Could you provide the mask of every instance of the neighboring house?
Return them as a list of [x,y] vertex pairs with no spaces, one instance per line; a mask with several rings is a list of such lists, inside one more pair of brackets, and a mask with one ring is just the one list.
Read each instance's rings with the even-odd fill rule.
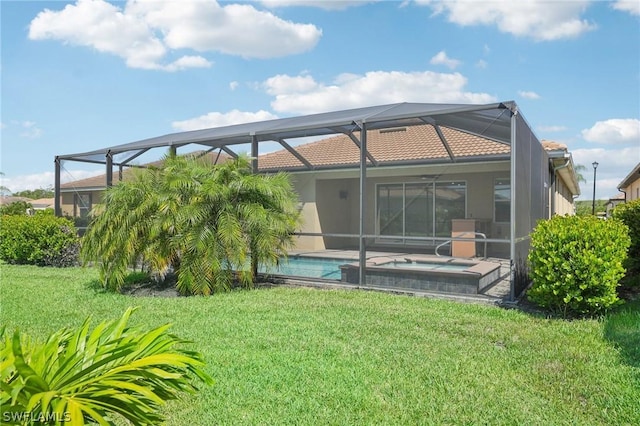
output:
[[[106,186],[106,175],[103,174],[83,179],[69,182],[60,185],[60,202],[62,215],[78,218],[88,218],[89,213],[94,206],[102,202],[102,196]],[[115,176],[115,181],[127,181],[133,177],[136,169],[143,167],[158,167],[162,165],[162,160],[152,162],[140,165],[132,165],[126,168],[122,167]],[[231,157],[225,154],[210,153],[200,151],[189,154],[198,157],[203,157],[214,164],[224,161]]]
[[580,189],[571,154],[570,154],[566,145],[558,142],[543,140],[541,142],[549,157],[552,171],[550,175],[550,195],[549,215],[571,215],[575,214],[575,208],[574,199],[580,195]]
[[1,196],[0,199],[0,206],[4,205],[8,205],[13,203],[22,201],[24,202],[31,203],[32,200],[26,197],[5,196]]
[[[487,243],[487,255],[511,259],[511,297],[520,294],[528,282],[520,280],[529,250],[530,234],[537,221],[558,214],[573,213],[573,200],[579,193],[573,162],[566,146],[549,142],[542,146],[513,101],[485,105],[401,103],[285,118],[170,134],[82,153],[56,156],[55,163],[57,214],[86,215],[93,205],[100,202],[101,189],[117,181],[112,169],[128,166],[132,160],[154,149],[175,151],[195,146],[234,156],[233,148],[249,146],[254,173],[266,173],[284,170],[290,173],[299,198],[304,223],[295,245],[299,250],[359,249],[359,283],[365,283],[367,250],[391,251],[404,253],[433,251],[436,246],[451,241],[451,252],[455,257],[455,238],[477,238],[479,248]],[[105,163],[105,175],[99,178],[60,185],[61,164],[66,161]],[[263,143],[279,143],[283,150],[257,155]],[[317,141],[295,146],[300,139],[314,137]]]
[[605,205],[606,211],[606,217],[611,217],[612,212],[615,207],[620,204],[625,203],[625,194],[623,193],[619,193],[614,197],[610,198]]
[[55,204],[55,198],[42,198],[40,199],[35,199],[30,201],[31,206],[32,205],[33,210],[40,210],[53,209]]
[[623,180],[617,187],[619,191],[624,193],[624,198],[626,202],[635,200],[640,198],[640,163],[638,163],[632,170]]

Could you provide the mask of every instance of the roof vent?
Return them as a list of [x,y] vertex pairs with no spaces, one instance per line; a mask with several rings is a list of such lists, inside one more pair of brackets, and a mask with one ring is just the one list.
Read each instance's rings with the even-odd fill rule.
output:
[[381,134],[386,133],[399,132],[403,132],[407,131],[407,128],[405,127],[397,127],[395,128],[391,128],[381,129],[380,132]]

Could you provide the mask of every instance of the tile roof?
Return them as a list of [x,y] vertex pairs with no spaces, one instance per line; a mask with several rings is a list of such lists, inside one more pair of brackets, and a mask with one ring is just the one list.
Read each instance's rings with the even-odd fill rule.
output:
[[[101,189],[105,187],[106,183],[106,174],[101,174],[96,176],[64,183],[60,185],[61,190],[79,189],[82,188],[97,188]],[[122,179],[124,181],[130,180],[134,176],[136,168],[124,168]],[[201,157],[204,160],[215,161],[218,155],[218,152],[211,152]],[[159,160],[152,162],[141,165],[147,167],[154,166],[158,167],[163,164],[163,160]],[[221,152],[218,162],[225,161],[230,158],[227,154]],[[197,152],[186,154],[196,156],[202,153],[202,151],[197,151]],[[118,175],[116,171],[113,176],[114,183],[118,180]]]
[[566,152],[568,149],[567,145],[565,144],[549,140],[542,140],[541,143],[544,149],[548,151],[551,151],[562,150]]
[[[415,160],[448,160],[449,156],[436,131],[432,125],[413,126],[369,131],[367,139],[367,148],[374,159],[381,163],[405,162]],[[297,152],[314,166],[328,166],[355,165],[359,164],[359,148],[347,135],[338,135],[326,139],[302,145],[296,147]],[[510,146],[449,128],[442,127],[441,130],[454,156],[459,159],[464,158],[500,155],[507,155],[510,151]],[[302,163],[291,153],[284,149],[279,151],[261,155],[259,159],[259,168],[263,170],[286,169],[294,169],[303,167]],[[360,138],[357,132],[355,137]]]
[[[432,125],[412,126],[369,131],[367,141],[368,150],[375,160],[381,163],[403,163],[422,160],[449,161],[449,155]],[[315,167],[346,166],[357,166],[359,162],[359,147],[347,136],[342,134],[295,147],[296,151]],[[441,127],[442,132],[455,158],[460,159],[480,158],[491,156],[507,156],[510,151],[510,146],[457,130]],[[304,164],[286,149],[259,155],[259,169],[264,171],[304,169]],[[65,190],[83,188],[102,188],[105,184],[105,174],[62,184],[61,189]],[[131,169],[124,169],[123,180],[130,179],[133,174]],[[355,136],[360,140],[360,135],[356,132]],[[210,157],[218,153],[209,153]],[[161,161],[149,164],[160,164]]]
[[31,203],[31,199],[25,197],[5,196],[1,196],[0,199],[0,205],[8,205],[13,203],[22,201]]

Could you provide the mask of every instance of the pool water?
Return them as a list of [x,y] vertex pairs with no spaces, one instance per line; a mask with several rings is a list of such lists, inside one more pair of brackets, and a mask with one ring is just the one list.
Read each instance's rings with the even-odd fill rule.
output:
[[289,257],[288,259],[282,260],[279,266],[266,269],[262,268],[260,272],[280,275],[304,277],[337,280],[341,280],[341,274],[340,265],[353,262],[354,260],[345,259],[321,258]]

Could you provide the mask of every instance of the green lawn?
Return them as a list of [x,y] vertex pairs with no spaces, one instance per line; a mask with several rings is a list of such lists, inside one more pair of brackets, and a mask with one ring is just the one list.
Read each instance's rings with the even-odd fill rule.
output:
[[629,307],[600,320],[550,320],[500,308],[384,294],[374,292],[279,288],[232,292],[211,297],[173,298],[141,298],[103,293],[92,286],[98,273],[92,269],[58,269],[0,265],[1,321],[10,331],[17,327],[38,339],[64,326],[78,326],[88,314],[97,321],[119,318],[127,306],[140,306],[131,323],[152,326],[173,322],[173,333],[193,341],[193,347],[205,354],[208,371],[217,384],[166,406],[169,425],[256,424],[432,424],[640,425],[640,308]]

